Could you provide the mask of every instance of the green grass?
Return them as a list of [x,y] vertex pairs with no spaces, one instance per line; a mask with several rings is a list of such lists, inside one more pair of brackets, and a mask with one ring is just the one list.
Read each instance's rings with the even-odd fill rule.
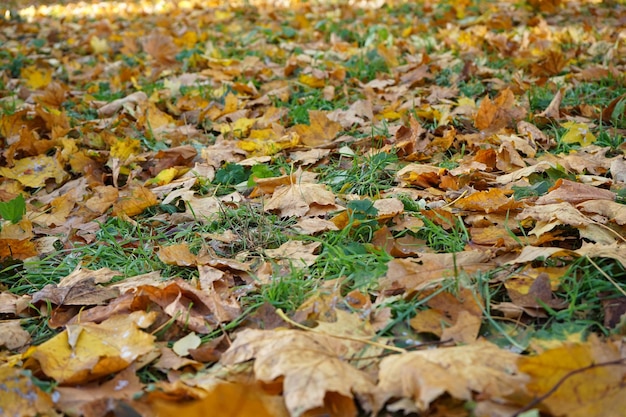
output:
[[378,196],[381,192],[391,187],[394,182],[394,173],[397,168],[396,164],[398,160],[396,155],[391,153],[382,152],[369,156],[368,155],[362,156],[356,154],[352,156],[340,156],[335,162],[328,165],[320,167],[321,179],[324,183],[328,184],[334,192],[342,194],[355,194],[372,197]]

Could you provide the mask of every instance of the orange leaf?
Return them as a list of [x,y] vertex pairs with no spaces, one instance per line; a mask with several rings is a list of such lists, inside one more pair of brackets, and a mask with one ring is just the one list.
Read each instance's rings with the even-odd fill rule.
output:
[[99,378],[124,369],[142,355],[151,352],[154,348],[154,336],[140,330],[139,327],[148,327],[156,317],[156,312],[149,313],[139,311],[126,315],[120,315],[114,316],[99,324],[89,323],[68,326],[65,331],[36,347],[29,357],[39,362],[42,371],[49,377],[62,384],[80,384]]
[[516,202],[511,198],[507,197],[506,193],[502,189],[493,188],[486,191],[477,192],[467,197],[458,200],[454,205],[459,208],[464,210],[477,211],[488,213],[497,212],[501,212],[514,209],[521,207],[521,203]]
[[113,206],[113,215],[118,216],[126,215],[130,217],[142,213],[147,208],[155,205],[158,203],[157,198],[150,190],[140,185],[132,190],[131,195],[123,197]]
[[159,248],[158,257],[164,263],[169,265],[188,266],[193,266],[197,265],[197,256],[191,253],[187,244],[185,243],[176,244],[167,246],[162,246]]
[[309,113],[310,124],[309,126],[301,124],[293,126],[293,128],[300,137],[301,142],[306,145],[313,147],[323,145],[331,142],[343,128],[339,123],[329,120],[324,111],[310,110]]
[[29,240],[4,239],[0,239],[0,260],[8,258],[23,260],[37,255],[37,252],[35,244]]

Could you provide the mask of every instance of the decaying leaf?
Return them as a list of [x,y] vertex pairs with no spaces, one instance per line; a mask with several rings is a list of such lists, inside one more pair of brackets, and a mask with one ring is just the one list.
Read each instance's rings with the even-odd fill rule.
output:
[[156,317],[156,313],[135,312],[126,316],[114,316],[99,324],[89,323],[68,326],[66,330],[35,348],[26,356],[30,359],[36,361],[44,374],[61,384],[75,385],[88,382],[125,369],[142,355],[149,353],[154,349],[154,337],[140,329],[150,326]]
[[383,359],[380,365],[379,381],[377,386],[376,403],[378,409],[382,408],[390,399],[410,399],[412,407],[406,402],[401,408],[408,412],[417,412],[426,410],[433,401],[446,392],[454,398],[468,400],[473,398],[473,392],[478,392],[485,398],[501,398],[513,393],[518,385],[525,380],[518,375],[516,363],[517,355],[485,341],[480,341],[469,345],[393,355]]
[[[240,363],[254,359],[254,371],[256,378],[262,381],[270,382],[282,377],[285,403],[291,415],[298,417],[312,410],[322,411],[327,407],[346,407],[346,398],[351,399],[355,394],[363,400],[362,404],[367,405],[374,388],[374,381],[369,375],[356,369],[340,358],[347,351],[342,340],[319,334],[290,330],[263,331],[259,330],[246,330],[241,332],[228,351],[224,353],[220,362],[226,365]],[[356,408],[348,407],[343,415],[356,415]]]

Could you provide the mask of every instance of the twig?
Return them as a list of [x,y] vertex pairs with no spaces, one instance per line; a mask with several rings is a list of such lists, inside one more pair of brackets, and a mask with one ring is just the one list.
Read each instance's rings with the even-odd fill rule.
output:
[[293,326],[306,331],[309,331],[325,335],[330,337],[358,342],[371,345],[377,347],[388,350],[394,351],[400,353],[406,353],[407,350],[393,346],[384,345],[384,344],[372,341],[368,339],[346,336],[329,334],[318,330],[314,328],[310,328],[303,325],[294,321],[285,315],[282,309],[277,309],[276,314],[283,320]]

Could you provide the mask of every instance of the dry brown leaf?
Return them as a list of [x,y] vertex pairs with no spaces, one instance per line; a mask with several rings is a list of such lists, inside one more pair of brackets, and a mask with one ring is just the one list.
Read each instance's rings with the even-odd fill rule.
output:
[[197,255],[192,254],[187,244],[185,243],[176,244],[167,246],[162,246],[159,248],[158,257],[164,263],[169,265],[188,266],[197,266]]
[[[361,398],[361,404],[366,406],[374,388],[374,381],[370,376],[341,359],[348,349],[343,340],[319,334],[294,330],[275,330],[271,331],[253,330],[244,330],[238,334],[230,349],[223,354],[220,362],[225,365],[233,365],[254,359],[253,367],[256,378],[261,381],[270,382],[282,377],[284,401],[292,417],[298,417],[311,410],[323,409],[337,404],[344,404],[346,399],[352,399],[355,394]],[[356,408],[353,408],[346,416],[356,416]]]
[[268,249],[264,251],[267,256],[278,261],[279,264],[285,264],[297,268],[302,268],[313,265],[318,256],[318,255],[313,254],[321,244],[321,242],[312,242],[306,243],[302,241],[295,241],[291,240],[283,244],[278,248],[274,249]]
[[483,303],[479,295],[466,288],[462,288],[456,295],[448,292],[440,292],[429,298],[433,291],[423,291],[419,297],[428,298],[427,304],[429,309],[420,311],[410,321],[411,326],[416,330],[422,332],[429,332],[438,336],[443,340],[452,340],[459,343],[471,343],[475,341],[478,335],[482,321]]
[[489,254],[481,251],[463,251],[465,252],[439,254],[425,253],[416,258],[394,259],[388,263],[388,270],[385,276],[380,280],[380,289],[386,292],[411,294],[424,288],[437,281],[454,276],[460,273],[470,273],[490,268]]
[[325,112],[316,110],[310,110],[309,113],[310,125],[299,124],[294,126],[293,129],[299,136],[301,142],[305,145],[312,147],[324,145],[332,142],[343,128],[339,123],[329,120]]
[[412,352],[390,356],[382,359],[376,396],[376,409],[380,409],[391,399],[409,399],[415,409],[403,408],[408,411],[425,411],[433,401],[446,392],[456,399],[471,400],[474,392],[479,392],[482,398],[501,398],[512,393],[523,380],[516,373],[516,361],[519,356],[485,341],[481,341],[464,346]]
[[50,302],[58,306],[79,305],[77,306],[97,305],[101,305],[119,296],[119,291],[115,288],[107,288],[98,284],[106,283],[122,273],[105,268],[95,271],[87,269],[78,268],[69,275],[60,280],[59,284],[48,284],[41,290],[33,294],[33,303],[37,303],[43,301]]
[[0,345],[10,350],[16,350],[30,343],[31,341],[31,337],[29,333],[21,327],[20,320],[6,320],[1,322],[0,323]]
[[265,205],[264,211],[278,211],[281,217],[286,217],[295,216],[299,217],[306,216],[315,204],[318,210],[330,211],[339,209],[335,202],[335,195],[322,184],[308,183],[300,183],[277,188],[271,198]]
[[550,192],[538,198],[534,203],[540,205],[553,204],[565,202],[575,204],[590,200],[615,200],[616,194],[608,190],[598,188],[593,186],[564,179],[559,179],[550,190]]
[[69,387],[65,386],[55,388],[55,392],[58,396],[55,403],[60,409],[67,410],[71,410],[84,416],[97,417],[104,417],[111,413],[116,414],[125,408],[131,408],[126,404],[130,402],[137,393],[142,391],[144,386],[139,380],[133,367],[129,367],[119,373],[113,378],[101,384],[94,383],[77,387]]

